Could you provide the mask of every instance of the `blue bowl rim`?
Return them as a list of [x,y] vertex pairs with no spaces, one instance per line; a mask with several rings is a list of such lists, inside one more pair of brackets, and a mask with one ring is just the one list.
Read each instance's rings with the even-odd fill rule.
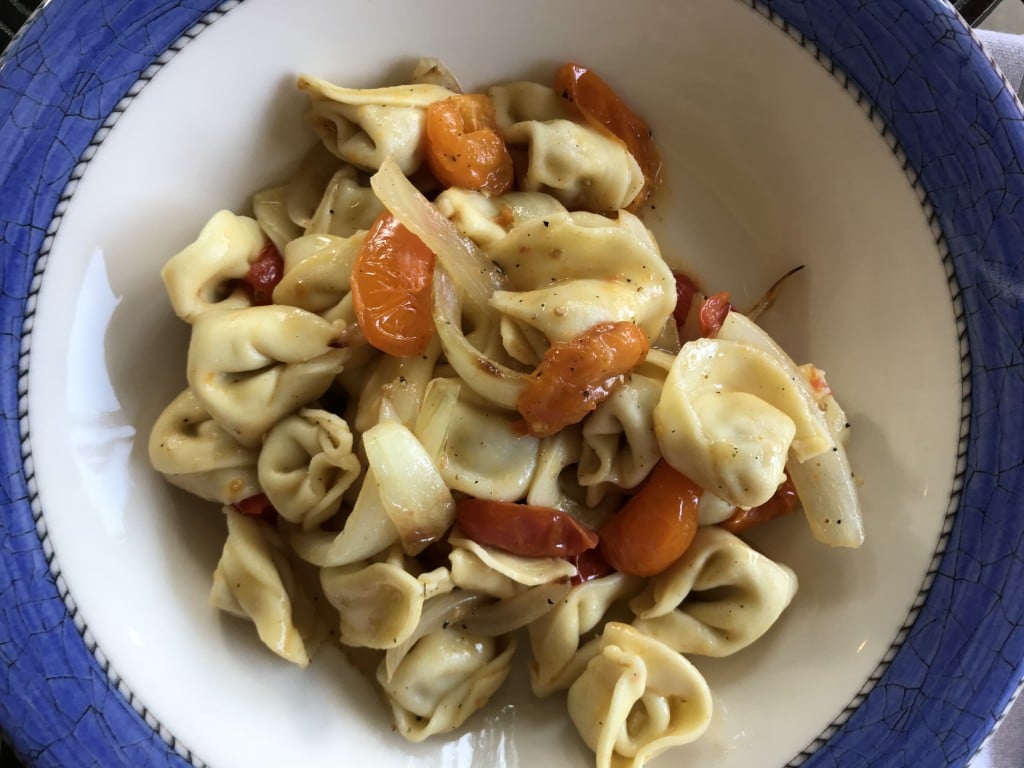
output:
[[[1024,195],[1022,106],[962,19],[941,0],[835,0],[828,4],[787,0],[740,0],[780,28],[851,91],[886,137],[922,199],[944,255],[966,338],[965,387],[969,413],[953,515],[917,610],[878,672],[832,727],[789,763],[795,766],[875,766],[899,759],[926,765],[964,765],[1011,701],[1024,672],[1024,589],[1024,563],[1017,553],[1024,538],[1024,520],[1014,520],[1014,501],[1024,490],[1024,473],[1017,446],[1024,416],[1022,265],[1016,254],[1024,240],[1016,205]],[[3,663],[0,725],[30,765],[202,765],[202,760],[160,725],[119,679],[79,616],[48,545],[37,502],[31,456],[25,454],[25,372],[36,290],[49,246],[83,165],[103,133],[166,60],[240,2],[86,0],[77,4],[48,4],[35,14],[0,59],[0,145],[10,149],[0,161],[3,272],[0,398],[4,423],[0,454],[7,475],[0,493],[0,570],[8,587],[0,592],[0,659]]]

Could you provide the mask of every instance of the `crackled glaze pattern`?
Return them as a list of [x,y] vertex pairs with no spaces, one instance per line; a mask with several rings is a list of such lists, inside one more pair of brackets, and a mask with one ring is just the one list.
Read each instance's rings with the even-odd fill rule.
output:
[[[967,28],[938,0],[834,0],[830,3],[779,1],[750,4],[851,85],[888,132],[907,170],[936,214],[932,223],[948,248],[969,339],[971,415],[959,508],[918,617],[875,683],[823,745],[817,741],[793,761],[810,766],[963,765],[998,717],[1010,694],[1005,681],[1020,677],[1024,650],[1024,594],[1003,587],[1024,582],[1024,521],[1012,512],[1024,489],[1019,443],[1024,420],[1022,264],[1016,249],[1024,240],[1019,203],[1024,193],[1020,162],[1024,149],[1020,104],[993,71]],[[15,735],[18,750],[38,766],[185,765],[199,760],[154,721],[117,678],[74,611],[66,607],[67,592],[32,508],[34,489],[31,457],[22,456],[21,370],[48,245],[92,147],[125,104],[171,55],[210,21],[211,2],[150,2],[141,16],[127,0],[52,5],[27,27],[0,65],[0,114],[11,116],[0,125],[0,318],[0,400],[3,416],[0,456],[7,478],[0,486],[0,691],[0,723]],[[80,60],[102,62],[94,72],[80,70]]]
[[857,26],[798,2],[774,2],[764,6],[766,14],[798,33],[849,76],[891,130],[906,157],[907,170],[926,192],[949,248],[961,294],[971,351],[971,410],[967,462],[960,503],[947,546],[917,620],[883,676],[848,720],[805,765],[851,768],[888,764],[961,765],[972,755],[1013,694],[1004,681],[1019,678],[1024,657],[1023,601],[1019,589],[1004,589],[1024,578],[1020,525],[1006,515],[1024,491],[1019,439],[1022,423],[1022,266],[1017,244],[1024,235],[1018,207],[1024,194],[1021,112],[1016,96],[992,70],[971,32],[946,7],[921,3],[839,1],[833,5],[859,17]]
[[[211,3],[154,3],[140,16],[127,1],[86,7],[56,3],[27,24],[0,61],[0,114],[9,116],[0,128],[0,264],[2,333],[0,337],[0,408],[3,418],[0,459],[7,478],[0,485],[0,660],[7,673],[0,680],[0,721],[20,754],[34,766],[166,766],[201,765],[197,758],[165,730],[120,682],[75,612],[66,606],[67,589],[45,541],[45,527],[32,510],[35,490],[31,457],[22,458],[24,363],[38,289],[50,243],[86,161],[132,95],[137,94],[165,61],[223,12],[211,13]],[[81,70],[82,60],[106,62],[95,71]]]

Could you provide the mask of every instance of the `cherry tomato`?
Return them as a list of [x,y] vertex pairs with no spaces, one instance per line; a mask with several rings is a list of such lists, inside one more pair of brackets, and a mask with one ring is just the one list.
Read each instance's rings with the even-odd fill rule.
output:
[[253,517],[268,520],[273,520],[278,513],[264,493],[259,494],[240,500],[233,505],[234,509],[244,516]]
[[607,576],[616,571],[602,556],[599,549],[595,548],[567,558],[577,569],[577,575],[570,580],[571,584],[576,585]]
[[675,307],[673,311],[673,317],[678,328],[682,329],[688,317],[693,300],[698,288],[695,282],[688,276],[680,272],[672,271],[675,278],[676,296],[677,298]]
[[514,179],[513,161],[504,141],[497,131],[494,110],[489,98],[483,94],[464,94],[431,103],[426,110],[426,155],[429,167],[437,178],[446,186],[477,190],[489,196],[503,195],[511,186]]
[[249,294],[253,305],[266,305],[272,303],[273,290],[283,277],[284,265],[283,259],[274,245],[268,242],[250,265],[248,273],[242,280]]
[[709,296],[700,307],[699,318],[702,335],[708,338],[716,338],[729,312],[733,309],[728,292],[721,292]]
[[619,321],[598,324],[570,340],[553,344],[517,399],[517,409],[524,418],[527,432],[538,437],[553,435],[566,426],[577,423],[615,391],[625,380],[625,375],[643,361],[649,349],[649,342],[645,333],[632,322]]
[[606,82],[590,69],[574,63],[566,63],[555,73],[554,90],[566,100],[572,103],[587,121],[602,128],[621,140],[640,166],[645,180],[644,188],[627,207],[632,211],[637,210],[651,193],[660,174],[662,161],[653,139],[652,133],[647,123],[630,109]]
[[434,334],[431,306],[431,295],[434,264],[434,255],[421,240],[398,222],[389,212],[385,211],[376,220],[367,234],[354,262],[351,280],[351,291],[357,321],[369,344],[388,354],[401,357],[422,354]]
[[600,552],[611,566],[620,572],[647,577],[660,573],[681,557],[691,544],[697,530],[698,518],[697,507],[702,491],[694,482],[662,460],[656,466],[634,496],[599,529]]
[[596,547],[598,542],[597,535],[578,521],[570,514],[548,507],[465,497],[456,503],[456,520],[466,537],[482,545],[496,548],[517,555],[529,557],[571,557]]
[[748,510],[741,509],[719,525],[732,533],[737,534],[778,517],[792,512],[798,503],[799,498],[791,481],[787,478],[779,487],[771,498],[763,504]]

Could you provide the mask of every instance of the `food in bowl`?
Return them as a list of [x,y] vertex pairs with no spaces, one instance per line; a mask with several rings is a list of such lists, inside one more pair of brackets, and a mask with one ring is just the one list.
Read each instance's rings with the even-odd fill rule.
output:
[[565,692],[568,714],[600,766],[643,764],[666,749],[701,737],[712,715],[712,692],[688,655],[728,656],[750,645],[772,628],[798,589],[794,571],[751,548],[739,534],[801,506],[817,539],[832,546],[858,547],[865,537],[855,481],[843,446],[851,427],[819,368],[795,363],[754,320],[764,303],[743,314],[721,293],[706,296],[694,276],[673,272],[641,217],[661,168],[651,130],[591,69],[566,63],[548,84],[514,80],[466,95],[443,65],[425,60],[402,85],[355,90],[303,75],[298,86],[309,95],[309,122],[320,139],[289,181],[253,195],[251,216],[221,210],[161,271],[172,308],[191,327],[186,388],[165,408],[150,433],[150,463],[172,483],[222,507],[229,529],[210,592],[213,606],[250,620],[269,649],[302,667],[325,640],[376,653],[375,676],[401,735],[412,742],[453,730],[486,704],[506,679],[521,635],[529,639],[531,688],[538,697]]

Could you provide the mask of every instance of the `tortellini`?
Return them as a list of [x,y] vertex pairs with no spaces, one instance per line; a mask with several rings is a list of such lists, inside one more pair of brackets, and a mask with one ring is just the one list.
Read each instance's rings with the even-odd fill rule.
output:
[[365,170],[378,169],[385,158],[392,157],[406,175],[418,170],[423,158],[423,139],[425,127],[425,109],[430,103],[452,96],[452,92],[440,85],[418,84],[366,89],[344,88],[308,75],[299,78],[299,88],[306,91],[310,98],[309,122],[330,151],[342,159]]
[[269,431],[260,451],[257,465],[259,484],[278,513],[287,520],[312,529],[339,511],[343,494],[359,478],[361,463],[353,451],[353,437],[346,422],[337,415],[321,409],[306,408],[277,422]]
[[640,768],[670,747],[690,743],[703,735],[711,722],[712,700],[707,683],[696,668],[683,656],[626,624],[611,622],[605,625],[596,654],[569,689],[568,698],[569,715],[585,743],[596,753],[596,768]]
[[225,504],[232,504],[261,492],[257,469],[258,449],[239,445],[207,412],[190,389],[185,389],[163,411],[152,428],[149,441],[149,458],[152,465],[170,482],[201,498]]
[[512,415],[490,409],[470,396],[462,397],[453,410],[444,447],[439,461],[441,474],[449,488],[480,498],[515,501],[526,494],[536,469],[540,442],[538,438],[516,433],[516,418]]
[[188,353],[187,374],[190,386],[196,397],[222,427],[243,445],[255,445],[280,418],[322,395],[343,368],[349,352],[337,345],[345,324],[336,325],[301,309],[278,304],[204,313],[194,321]]
[[474,635],[452,627],[423,636],[405,656],[392,676],[388,675],[383,663],[378,667],[377,678],[393,711],[396,726],[403,737],[412,742],[419,742],[430,736],[456,729],[471,715],[483,707],[508,676],[516,644],[513,638],[493,638]]
[[225,507],[228,535],[214,575],[210,601],[216,607],[234,615],[252,620],[263,643],[281,657],[302,667],[308,665],[311,643],[316,643],[318,618],[312,606],[312,598],[302,588],[276,532],[269,523],[243,515],[230,507]]
[[171,304],[178,317],[191,323],[211,308],[225,309],[247,307],[251,302],[241,282],[268,241],[256,220],[221,210],[207,222],[194,242],[168,260],[160,272]]
[[321,581],[326,597],[338,611],[340,618],[340,641],[349,646],[381,649],[394,648],[407,640],[417,628],[425,600],[433,594],[451,591],[453,585],[446,572],[438,573],[431,572],[414,577],[408,570],[402,557],[387,553],[388,558],[377,562],[327,568],[321,569]]
[[661,456],[651,411],[661,395],[663,381],[634,373],[629,382],[620,387],[590,415],[584,419],[582,428],[583,444],[578,470],[579,482],[590,491],[590,501],[595,505],[603,496],[604,486],[609,485],[619,489],[632,489],[641,483],[650,473]]
[[667,462],[701,486],[736,506],[753,507],[765,503],[782,483],[790,449],[811,456],[829,449],[832,441],[820,419],[813,416],[790,376],[767,352],[748,344],[720,339],[701,339],[685,344],[673,364],[654,414],[659,443]]
[[302,236],[289,242],[283,252],[284,272],[281,280],[274,289],[273,300],[276,304],[294,306],[318,315],[331,322],[340,320],[350,325],[356,322],[350,291],[350,277],[355,260],[366,233],[358,233],[349,237],[322,234]]
[[304,234],[331,235],[346,238],[369,229],[373,222],[383,210],[383,206],[370,188],[359,183],[356,169],[351,166],[344,166],[335,173],[327,185],[324,195],[305,228]]
[[506,131],[515,124],[527,121],[571,120],[579,118],[579,112],[549,86],[531,81],[516,81],[494,85],[487,90],[495,110],[496,123],[502,131]]
[[523,190],[550,193],[570,209],[600,212],[618,211],[630,205],[644,187],[644,174],[637,161],[620,141],[588,126],[569,120],[552,120],[544,122],[527,121],[514,124],[505,130],[505,136],[511,146],[525,146],[528,151],[528,162],[519,184]]
[[449,188],[440,193],[435,201],[439,211],[454,223],[460,232],[485,249],[502,238],[514,227],[526,222],[566,212],[566,208],[555,198],[541,192],[512,192],[496,197],[490,197],[478,192],[456,188]]
[[691,546],[675,564],[650,580],[644,591],[630,603],[638,618],[632,624],[640,631],[659,640],[678,652],[720,657],[730,655],[748,646],[763,635],[775,623],[794,597],[798,585],[796,575],[791,569],[760,554],[740,539],[721,528],[712,526],[699,529]]
[[602,322],[627,321],[636,323],[651,338],[657,337],[675,307],[675,281],[649,231],[636,216],[622,210],[614,220],[588,212],[557,213],[545,218],[524,221],[487,249],[487,253],[508,275],[509,289],[496,291],[489,302],[498,312],[543,333],[552,342],[568,340]]
[[615,602],[630,598],[642,585],[642,579],[620,573],[615,573],[605,577],[576,585],[564,599],[549,612],[529,625],[532,659],[530,670],[532,692],[539,697],[547,696],[555,691],[568,689],[599,649],[600,638],[583,639],[603,621]]

